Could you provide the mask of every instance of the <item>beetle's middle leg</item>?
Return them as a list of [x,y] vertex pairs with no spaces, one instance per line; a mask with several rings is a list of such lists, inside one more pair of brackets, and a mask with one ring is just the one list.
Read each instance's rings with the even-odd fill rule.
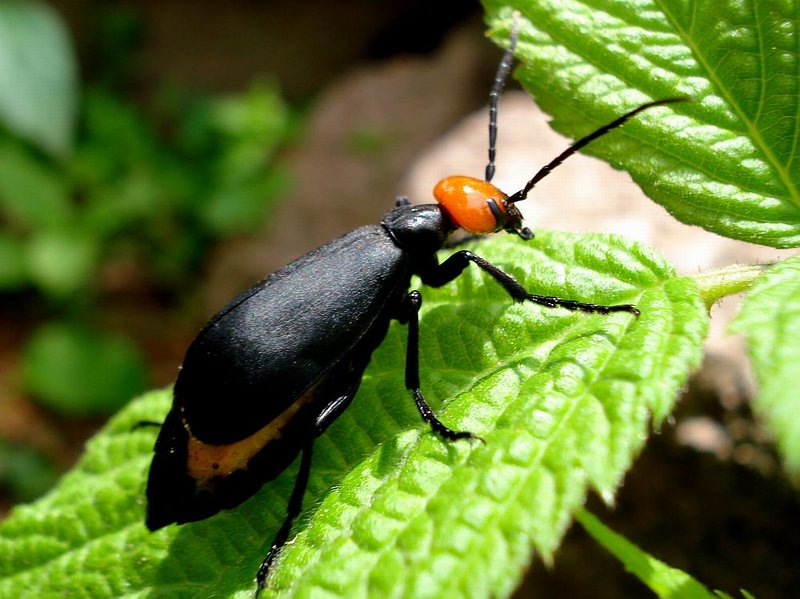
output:
[[401,323],[408,323],[408,337],[405,376],[405,387],[412,391],[415,402],[422,417],[431,427],[434,431],[442,437],[449,440],[466,439],[476,439],[482,441],[481,437],[467,431],[455,431],[446,426],[437,418],[424,398],[420,388],[419,371],[419,323],[418,314],[422,301],[419,291],[413,290],[405,297],[402,306],[402,314],[399,319]]

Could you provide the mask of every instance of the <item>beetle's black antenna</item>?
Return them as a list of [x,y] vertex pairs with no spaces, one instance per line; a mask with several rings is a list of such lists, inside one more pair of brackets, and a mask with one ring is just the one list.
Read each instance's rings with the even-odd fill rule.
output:
[[498,102],[509,73],[518,36],[520,11],[514,11],[512,18],[512,26],[510,35],[509,46],[503,56],[499,65],[489,97],[489,143],[488,154],[489,160],[485,172],[485,180],[490,183],[495,172]]
[[645,110],[654,107],[669,104],[689,101],[688,97],[674,97],[654,101],[646,103],[617,118],[613,121],[580,139],[570,146],[538,171],[530,181],[520,190],[511,195],[507,201],[511,203],[524,200],[535,185],[549,174],[566,159],[580,150],[591,142],[618,127],[632,117]]

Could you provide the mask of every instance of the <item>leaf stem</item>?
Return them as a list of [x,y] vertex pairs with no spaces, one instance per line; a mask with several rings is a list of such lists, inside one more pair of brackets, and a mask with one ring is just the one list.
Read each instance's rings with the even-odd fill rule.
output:
[[697,274],[692,277],[695,282],[708,309],[715,303],[726,296],[745,291],[764,270],[773,264],[770,263],[754,265],[734,265],[711,271]]
[[710,592],[706,587],[686,573],[655,558],[603,524],[598,518],[583,508],[576,515],[576,519],[593,539],[615,557],[632,573],[660,597],[690,597],[694,599],[713,599],[717,596]]

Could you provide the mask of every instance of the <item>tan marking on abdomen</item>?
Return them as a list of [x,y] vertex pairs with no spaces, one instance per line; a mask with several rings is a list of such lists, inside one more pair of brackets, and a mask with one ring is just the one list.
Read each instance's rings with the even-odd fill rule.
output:
[[216,445],[204,443],[193,436],[185,422],[183,423],[189,434],[188,443],[187,472],[201,487],[215,477],[226,477],[235,471],[246,468],[250,459],[254,456],[270,442],[279,436],[285,426],[303,406],[311,402],[313,398],[313,387],[294,402],[283,412],[258,431],[243,439],[230,444]]

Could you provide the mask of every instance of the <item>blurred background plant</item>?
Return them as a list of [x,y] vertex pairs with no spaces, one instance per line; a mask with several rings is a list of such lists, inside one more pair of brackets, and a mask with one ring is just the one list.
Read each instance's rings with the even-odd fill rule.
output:
[[[108,12],[98,20],[95,53],[100,63],[81,81],[72,37],[58,13],[41,2],[14,1],[0,4],[0,290],[6,313],[25,321],[20,359],[10,376],[29,396],[52,413],[79,418],[109,415],[151,383],[143,352],[116,315],[102,313],[104,304],[116,293],[133,291],[137,297],[157,297],[165,304],[186,299],[210,249],[222,237],[263,227],[271,206],[290,187],[286,170],[273,164],[277,151],[288,141],[295,120],[271,78],[256,78],[242,93],[207,95],[163,84],[146,105],[129,100],[137,48],[143,34],[138,16],[131,10]],[[7,441],[0,448],[0,484],[16,499],[30,499],[50,486],[57,471],[42,455],[27,447],[13,455]]]

